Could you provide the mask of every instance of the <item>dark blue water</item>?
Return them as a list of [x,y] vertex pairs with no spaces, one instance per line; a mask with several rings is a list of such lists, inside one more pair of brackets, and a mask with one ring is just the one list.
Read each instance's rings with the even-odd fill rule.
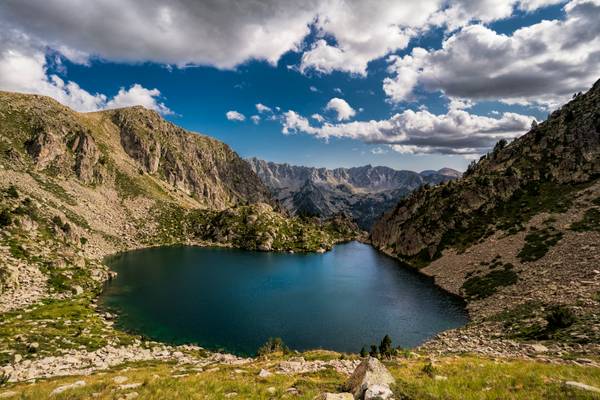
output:
[[174,343],[194,343],[210,349],[221,349],[240,354],[252,354],[270,337],[281,337],[289,347],[299,350],[325,348],[339,351],[358,352],[364,344],[378,343],[385,334],[390,334],[395,345],[412,348],[440,331],[464,325],[468,319],[462,302],[433,285],[432,281],[402,266],[395,260],[379,253],[370,246],[356,242],[336,246],[331,252],[323,254],[294,254],[251,252],[239,250],[190,247],[153,248],[125,253],[107,260],[119,276],[108,284],[102,298],[103,305],[119,312],[118,326],[158,340]]

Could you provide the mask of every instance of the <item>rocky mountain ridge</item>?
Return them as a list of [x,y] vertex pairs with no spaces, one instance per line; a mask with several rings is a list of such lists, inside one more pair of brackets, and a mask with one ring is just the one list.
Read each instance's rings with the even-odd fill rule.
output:
[[420,173],[402,170],[395,170],[389,167],[368,165],[360,167],[330,169],[280,164],[252,158],[247,161],[265,185],[269,187],[274,196],[291,215],[306,215],[322,217],[328,217],[338,214],[344,214],[354,219],[362,229],[369,230],[376,218],[396,204],[398,200],[415,189],[426,184],[436,184],[458,178],[461,174],[457,171],[447,168],[436,171],[424,171]]
[[600,104],[600,80],[586,94],[579,94],[541,123],[534,123],[528,133],[510,143],[501,140],[491,152],[472,164],[460,179],[432,187],[421,187],[402,200],[373,226],[371,241],[374,246],[433,277],[438,285],[466,299],[472,322],[464,329],[444,333],[432,348],[453,348],[457,351],[475,351],[483,340],[493,353],[501,353],[524,342],[542,341],[541,352],[563,354],[570,351],[594,353],[600,350],[600,322],[595,311],[600,304],[600,273],[596,267],[600,262]]

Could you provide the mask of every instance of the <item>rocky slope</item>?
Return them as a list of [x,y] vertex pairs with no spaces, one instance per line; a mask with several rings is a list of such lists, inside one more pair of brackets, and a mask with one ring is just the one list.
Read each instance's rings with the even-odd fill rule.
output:
[[461,351],[473,351],[484,347],[501,353],[520,346],[513,341],[548,341],[539,350],[559,353],[597,351],[600,343],[600,321],[596,313],[600,299],[600,273],[597,267],[600,262],[600,152],[600,80],[586,93],[575,96],[573,100],[550,115],[547,121],[533,125],[528,133],[509,144],[500,141],[493,151],[472,164],[461,179],[434,187],[423,187],[409,195],[375,224],[370,238],[376,247],[431,275],[444,288],[466,298],[473,321],[465,330],[443,334],[441,348],[453,347]]
[[248,160],[252,168],[288,212],[293,215],[306,215],[322,217],[328,217],[338,214],[344,214],[354,219],[362,229],[369,230],[376,219],[383,213],[395,205],[399,199],[424,184],[436,184],[460,177],[460,172],[447,168],[436,171],[425,171],[418,173],[411,171],[400,171],[382,166],[373,167],[369,165],[361,167],[328,169],[274,163],[253,158]]

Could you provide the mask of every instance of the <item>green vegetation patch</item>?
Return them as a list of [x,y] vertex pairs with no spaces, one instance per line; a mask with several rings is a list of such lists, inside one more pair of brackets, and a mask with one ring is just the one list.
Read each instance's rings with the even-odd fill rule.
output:
[[[422,267],[429,264],[432,260],[441,256],[442,249],[449,248],[455,248],[459,253],[464,251],[472,245],[480,242],[498,230],[511,235],[523,230],[526,223],[534,216],[542,212],[553,213],[564,213],[569,209],[572,203],[574,193],[590,185],[590,183],[572,185],[558,184],[551,182],[534,182],[516,191],[510,199],[489,208],[484,207],[467,215],[460,213],[458,205],[453,203],[456,199],[452,196],[443,197],[440,202],[450,202],[446,212],[443,218],[445,223],[455,227],[445,232],[436,252],[432,257],[426,252],[407,260],[410,264]],[[436,229],[432,222],[428,225],[424,222],[428,229]],[[495,176],[489,176],[490,183],[494,180]]]
[[558,365],[540,362],[517,360],[497,360],[478,357],[462,356],[463,357],[437,359],[430,369],[430,360],[417,360],[386,365],[397,381],[392,388],[397,399],[414,400],[490,400],[503,399],[524,400],[597,399],[597,395],[567,386],[565,381],[575,381],[598,387],[600,383],[600,373],[594,368],[570,365]]
[[507,338],[523,340],[538,340],[556,341],[563,343],[596,343],[600,338],[600,333],[588,328],[594,326],[600,322],[600,316],[595,312],[575,312],[576,308],[565,305],[548,305],[538,301],[529,301],[490,317],[490,321],[497,321],[503,323],[503,330]]
[[[135,338],[122,332],[114,330],[103,323],[99,315],[89,306],[90,298],[85,297],[65,300],[45,300],[42,305],[37,307],[3,314],[0,326],[0,365],[5,365],[12,361],[11,352],[16,352],[26,358],[32,358],[36,356],[60,355],[62,350],[84,348],[90,351],[95,350],[106,345],[111,341],[122,344],[130,344]],[[31,352],[31,342],[39,345],[35,351]]]
[[510,268],[506,268],[502,269],[495,269],[482,276],[474,276],[467,279],[462,285],[462,289],[465,296],[472,299],[483,299],[497,292],[498,288],[515,284],[518,280],[518,274]]
[[137,180],[122,172],[115,168],[115,188],[119,194],[123,198],[134,198],[138,196],[144,195],[146,192],[142,186],[137,182]]
[[563,234],[555,229],[554,227],[548,226],[540,229],[531,228],[529,233],[525,237],[525,242],[524,246],[517,255],[522,262],[526,262],[535,261],[541,258],[549,251],[551,247],[557,244],[562,238]]
[[43,189],[55,195],[56,197],[70,205],[74,206],[77,205],[77,201],[69,194],[66,191],[63,187],[53,181],[50,177],[42,178],[41,176],[29,171],[29,173]]
[[589,208],[585,213],[582,219],[576,222],[571,225],[570,229],[577,232],[594,231],[600,232],[600,210],[596,208]]

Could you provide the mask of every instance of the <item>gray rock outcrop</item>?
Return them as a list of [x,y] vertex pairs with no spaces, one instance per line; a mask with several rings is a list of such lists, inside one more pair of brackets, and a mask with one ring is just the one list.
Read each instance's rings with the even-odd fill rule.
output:
[[372,357],[368,357],[362,361],[353,373],[347,382],[344,388],[353,394],[355,399],[391,399],[393,394],[390,389],[390,385],[394,383],[394,379],[385,366],[377,359]]

